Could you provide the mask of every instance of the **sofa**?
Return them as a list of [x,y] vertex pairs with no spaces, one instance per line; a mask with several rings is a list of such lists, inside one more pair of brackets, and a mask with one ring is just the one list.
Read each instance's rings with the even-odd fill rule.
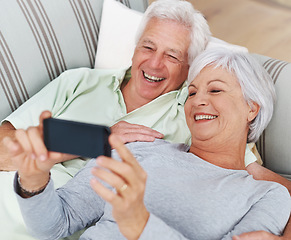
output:
[[[129,67],[131,63],[131,57],[133,53],[135,40],[134,35],[140,18],[148,5],[148,0],[23,0],[5,0],[0,2],[0,121],[7,116],[46,85],[67,69],[83,67],[94,68],[116,68]],[[12,191],[12,184],[13,174],[3,172],[0,180],[1,196],[1,204],[5,205],[0,208],[0,239],[11,240],[19,239],[24,240],[34,239],[26,232],[20,211],[17,207],[17,203]],[[78,239],[78,233],[68,239]]]
[[[123,0],[118,1],[112,0],[9,0],[0,2],[0,111],[0,119],[3,119],[65,70],[81,67],[96,68],[113,68],[130,67],[134,47],[134,35],[143,12],[148,6],[148,0]],[[277,94],[277,100],[274,115],[269,125],[256,144],[264,165],[268,168],[286,177],[291,179],[291,147],[289,147],[289,135],[291,135],[291,124],[288,120],[290,105],[288,101],[291,87],[291,64],[265,56],[252,53],[255,58],[260,62],[269,73],[275,83]],[[240,48],[213,38],[212,44],[220,44]],[[19,235],[19,239],[30,239]]]

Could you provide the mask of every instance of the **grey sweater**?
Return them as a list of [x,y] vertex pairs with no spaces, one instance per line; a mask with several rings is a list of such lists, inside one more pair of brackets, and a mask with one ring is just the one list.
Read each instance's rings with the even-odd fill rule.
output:
[[[290,196],[286,188],[276,183],[254,180],[245,170],[232,170],[221,168],[207,162],[188,152],[189,147],[182,144],[171,144],[162,140],[156,140],[155,142],[145,143],[141,142],[128,144],[128,146],[148,175],[145,196],[145,204],[151,216],[140,238],[145,240],[178,239],[231,239],[231,236],[251,231],[264,230],[277,235],[281,234],[288,220],[291,208]],[[43,193],[28,199],[24,199],[17,195],[23,216],[29,230],[34,236],[40,239],[57,239],[71,234],[80,229],[88,227],[80,239],[125,239],[119,231],[118,226],[112,217],[110,204],[105,203],[90,187],[91,169],[96,163],[93,158],[70,182],[55,191],[52,180]],[[113,157],[118,159],[117,153],[113,150]],[[13,187],[17,190],[17,180]]]

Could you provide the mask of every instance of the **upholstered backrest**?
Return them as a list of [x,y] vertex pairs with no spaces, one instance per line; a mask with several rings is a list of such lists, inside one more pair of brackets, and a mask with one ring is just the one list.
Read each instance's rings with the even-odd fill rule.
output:
[[254,54],[255,58],[262,64],[269,73],[274,81],[277,95],[277,101],[275,106],[273,118],[257,143],[257,146],[266,167],[291,179],[291,143],[290,139],[291,133],[291,121],[288,119],[291,111],[291,97],[290,93],[291,87],[291,65],[290,63],[270,58],[265,56]]
[[[62,72],[67,69],[82,67],[94,67],[98,38],[100,22],[102,11],[103,0],[8,0],[0,2],[0,116],[0,120],[4,118],[30,97],[55,78]],[[148,7],[148,0],[120,0],[120,2],[129,7],[142,12]]]

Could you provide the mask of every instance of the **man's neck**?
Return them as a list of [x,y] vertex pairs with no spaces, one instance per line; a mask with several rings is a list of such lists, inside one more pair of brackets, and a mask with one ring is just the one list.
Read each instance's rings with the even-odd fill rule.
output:
[[127,113],[131,112],[140,107],[148,103],[150,101],[147,101],[136,94],[136,91],[130,87],[129,81],[124,81],[121,86],[121,92],[122,92],[126,107],[127,111]]

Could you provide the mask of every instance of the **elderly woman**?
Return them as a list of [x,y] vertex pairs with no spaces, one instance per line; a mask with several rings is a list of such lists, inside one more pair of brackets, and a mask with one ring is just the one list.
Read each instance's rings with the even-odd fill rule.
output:
[[[15,189],[28,229],[39,239],[55,239],[63,237],[85,227],[90,226],[79,239],[230,239],[235,235],[250,231],[264,230],[277,235],[281,234],[288,220],[291,207],[290,197],[287,189],[277,183],[254,180],[245,169],[244,158],[246,141],[256,141],[271,119],[275,95],[273,83],[265,71],[248,54],[222,49],[207,50],[194,61],[189,73],[189,97],[185,106],[185,112],[187,123],[192,135],[192,143],[190,147],[183,144],[174,144],[158,139],[154,142],[143,142],[131,143],[126,146],[113,134],[110,138],[110,143],[114,147],[113,158],[103,156],[93,160],[62,188],[54,190],[52,181],[47,182],[36,196],[29,197],[20,185],[25,183],[15,177]],[[30,160],[31,152],[22,152],[14,151],[20,145],[30,144],[32,150],[36,143],[28,135],[18,137],[18,143],[6,139],[6,144],[10,149],[14,163],[18,165],[19,175],[27,174],[26,170],[30,167],[30,179],[39,178],[51,163],[36,159]]]

